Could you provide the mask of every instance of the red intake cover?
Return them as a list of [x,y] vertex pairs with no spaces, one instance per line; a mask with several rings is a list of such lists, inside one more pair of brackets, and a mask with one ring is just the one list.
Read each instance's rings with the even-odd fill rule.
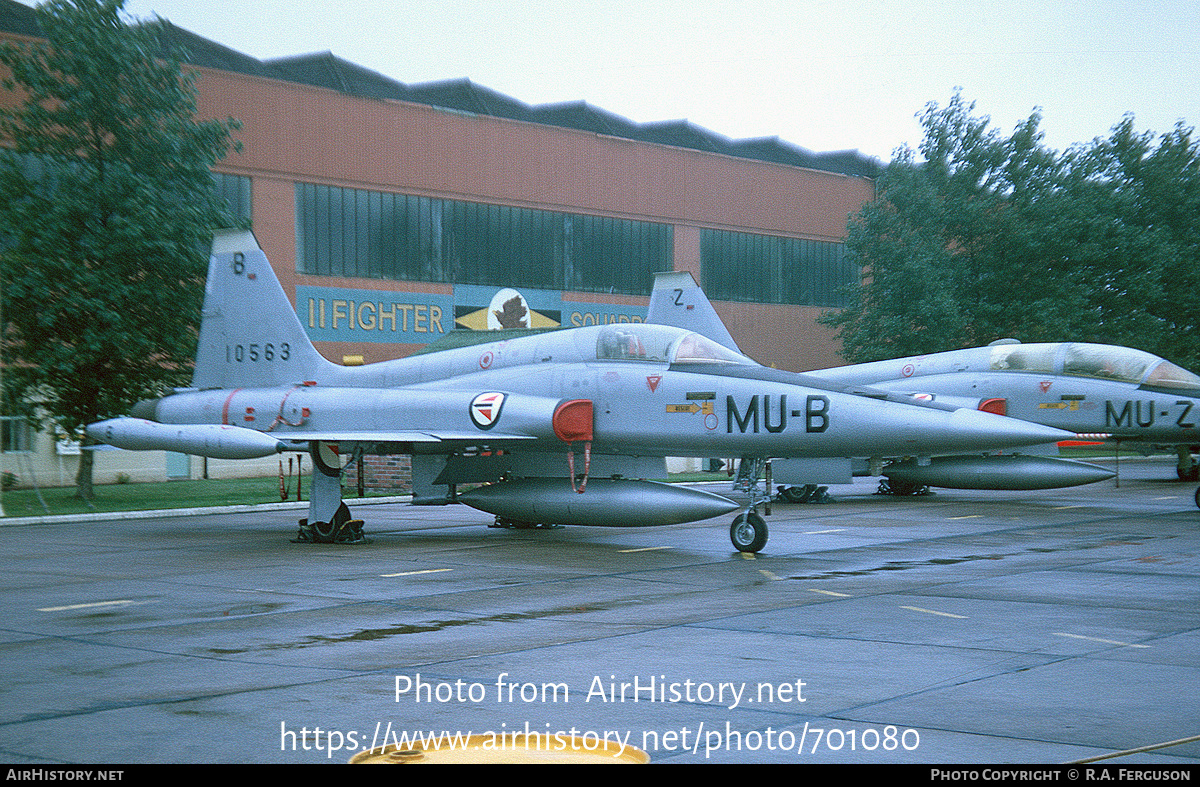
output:
[[980,403],[978,409],[982,411],[1004,416],[1006,415],[1006,399],[1002,398],[991,398]]
[[554,431],[557,437],[564,442],[589,441],[593,440],[593,404],[591,400],[583,399],[565,401],[556,408],[552,421]]

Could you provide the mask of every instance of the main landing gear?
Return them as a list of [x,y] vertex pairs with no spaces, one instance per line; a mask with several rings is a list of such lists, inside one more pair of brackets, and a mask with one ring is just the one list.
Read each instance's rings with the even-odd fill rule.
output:
[[1178,459],[1176,468],[1178,478],[1182,481],[1195,481],[1200,480],[1200,467],[1191,454],[1191,446],[1187,445],[1180,445],[1176,447]]
[[553,524],[533,522],[506,518],[497,515],[492,524],[488,525],[489,528],[512,529],[524,530],[527,529],[560,529],[564,526],[557,524]]
[[299,530],[294,543],[327,543],[352,544],[364,542],[363,520],[352,519],[348,506],[342,501],[340,458],[335,448],[323,443],[312,443],[313,466],[308,517],[299,520]]
[[[743,553],[758,553],[764,548],[768,540],[768,529],[766,521],[756,510],[762,505],[766,514],[770,515],[770,491],[772,487],[770,462],[766,459],[743,457],[740,462],[738,475],[734,483],[734,491],[750,495],[750,501],[746,511],[736,517],[730,526],[730,538],[734,548]],[[761,495],[758,488],[758,479],[765,474],[767,494]]]
[[327,522],[317,521],[310,524],[308,518],[299,519],[299,530],[294,543],[327,543],[352,544],[365,542],[363,531],[363,520],[351,518],[351,514],[344,501],[338,507],[332,518]]
[[821,503],[832,502],[832,498],[828,493],[828,487],[815,484],[804,484],[806,485],[779,486],[776,499],[787,503]]
[[934,494],[927,485],[916,484],[899,481],[893,481],[885,477],[880,480],[877,490],[875,494],[882,495],[905,496],[921,496]]

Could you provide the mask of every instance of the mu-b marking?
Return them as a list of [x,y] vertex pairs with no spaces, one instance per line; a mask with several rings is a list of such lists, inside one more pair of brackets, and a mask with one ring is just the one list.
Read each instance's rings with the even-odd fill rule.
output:
[[768,433],[781,433],[787,428],[789,418],[804,418],[805,431],[809,433],[823,433],[829,426],[830,399],[822,395],[807,395],[805,409],[788,409],[786,393],[778,395],[776,404],[772,403],[772,394],[751,396],[744,412],[740,412],[733,395],[727,395],[727,433],[733,433],[735,423],[741,433],[747,432],[760,433],[760,423]]

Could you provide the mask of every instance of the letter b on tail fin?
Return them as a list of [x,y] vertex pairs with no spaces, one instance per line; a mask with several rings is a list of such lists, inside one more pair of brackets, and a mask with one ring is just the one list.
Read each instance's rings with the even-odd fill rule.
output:
[[197,388],[267,387],[323,378],[333,366],[315,350],[263,252],[251,232],[239,230],[215,232],[210,259],[193,385]]

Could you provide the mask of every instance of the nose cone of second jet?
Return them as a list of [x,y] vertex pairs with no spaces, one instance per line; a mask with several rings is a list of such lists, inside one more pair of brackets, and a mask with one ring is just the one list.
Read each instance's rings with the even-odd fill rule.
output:
[[1047,444],[1073,438],[1073,433],[1035,423],[968,409],[962,409],[950,413],[946,427],[922,432],[917,441],[921,443],[927,441],[939,449],[952,445],[960,446],[964,450],[986,450]]

